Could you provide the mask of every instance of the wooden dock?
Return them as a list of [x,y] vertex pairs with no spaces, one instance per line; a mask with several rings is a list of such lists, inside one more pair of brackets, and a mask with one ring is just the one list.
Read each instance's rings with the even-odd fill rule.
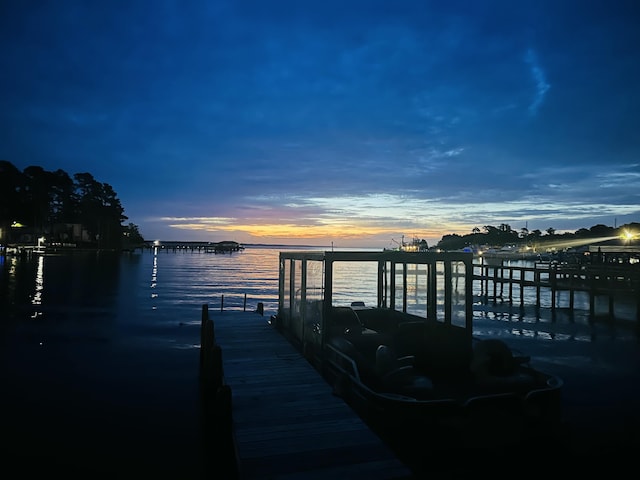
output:
[[[624,295],[637,300],[637,320],[640,324],[640,269],[635,266],[622,266],[601,264],[587,265],[537,263],[531,267],[504,265],[474,264],[474,281],[480,282],[481,295],[486,299],[514,301],[514,296],[524,306],[524,288],[535,289],[536,295],[536,305],[540,305],[542,292],[548,292],[552,309],[558,308],[557,293],[563,291],[569,292],[569,309],[574,309],[574,297],[576,292],[585,292],[589,295],[590,313],[595,314],[595,297],[606,296],[609,302],[609,314],[614,317],[614,300],[616,296]],[[516,296],[514,290],[520,291]]]
[[[412,479],[411,470],[399,460],[393,452],[364,422],[355,412],[333,393],[331,388],[319,374],[295,348],[268,322],[267,318],[255,312],[218,312],[214,315],[208,314],[208,307],[203,305],[203,346],[204,378],[214,383],[218,408],[229,408],[231,419],[230,430],[236,457],[237,479],[257,479],[303,480],[316,479]],[[221,360],[221,369],[214,364]]]

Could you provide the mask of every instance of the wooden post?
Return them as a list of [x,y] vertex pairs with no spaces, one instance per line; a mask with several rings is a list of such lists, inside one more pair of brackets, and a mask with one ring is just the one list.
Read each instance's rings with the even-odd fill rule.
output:
[[557,271],[555,267],[550,270],[549,274],[549,278],[551,290],[551,306],[552,310],[556,308],[556,299],[557,277]]
[[569,287],[568,285],[569,291],[569,308],[571,312],[573,312],[574,306],[574,300],[575,288],[574,286],[576,278],[576,274],[574,272],[570,272],[569,275]]
[[247,296],[246,292],[244,295],[243,310],[244,311],[246,312]]
[[201,377],[207,381],[212,377],[214,364],[212,363],[213,361],[215,344],[214,329],[213,320],[208,319],[205,324],[203,339],[201,346]]
[[208,304],[202,304],[201,322],[200,345],[200,365],[202,369],[204,359],[204,355],[205,333],[205,324],[209,318],[208,311]]
[[486,266],[483,268],[484,272],[484,295],[485,305],[488,301],[489,293],[489,268],[490,267]]
[[609,296],[609,314],[612,320],[615,316],[614,309],[614,297],[612,293],[610,293]]
[[589,276],[589,313],[591,317],[595,316],[596,312],[596,302],[597,288],[596,279],[597,275],[594,273]]
[[215,327],[213,319],[209,318],[205,324],[205,346],[209,347],[209,348],[216,344],[215,337]]
[[[232,408],[232,394],[230,386],[226,385],[222,385],[216,389],[216,395],[215,399],[216,403],[216,413],[223,422],[224,422],[225,438],[227,433],[230,437],[232,433],[231,430]],[[227,439],[231,441],[231,438]]]
[[204,342],[202,348],[202,352],[201,378],[206,386],[206,390],[215,392],[217,388],[223,384],[223,372],[221,347],[215,343],[214,328],[213,320],[208,319],[205,328]]
[[220,311],[223,312],[224,306],[224,295],[221,295],[221,302]]
[[494,305],[496,304],[497,300],[497,276],[498,272],[497,267],[494,267],[493,272],[493,297]]
[[217,389],[223,385],[223,373],[222,356],[221,347],[218,345],[213,345],[212,353],[211,378],[213,388]]
[[212,472],[225,472],[229,478],[241,478],[240,470],[238,462],[239,460],[235,446],[235,441],[233,432],[232,393],[230,386],[226,385],[222,385],[215,391],[213,421],[211,427],[213,431],[214,439],[211,451],[206,453],[210,455],[212,463]]
[[513,302],[513,275],[514,271],[512,267],[509,271],[509,301],[511,305]]

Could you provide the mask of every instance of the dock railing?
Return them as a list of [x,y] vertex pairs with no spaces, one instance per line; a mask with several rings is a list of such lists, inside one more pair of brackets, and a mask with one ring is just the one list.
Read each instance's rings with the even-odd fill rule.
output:
[[575,292],[586,292],[589,296],[589,310],[591,315],[595,314],[595,297],[606,296],[609,302],[609,313],[613,318],[615,299],[618,295],[636,299],[636,319],[640,324],[640,265],[623,266],[596,264],[592,265],[549,263],[537,263],[532,266],[474,264],[474,282],[479,282],[480,296],[486,301],[492,299],[495,303],[499,299],[513,304],[515,297],[514,288],[519,290],[517,298],[523,308],[526,288],[534,288],[536,293],[536,305],[540,305],[543,292],[549,293],[551,309],[559,308],[557,293],[564,290],[569,293],[569,308],[574,309]]
[[252,311],[256,312],[262,315],[264,314],[264,302],[257,301],[254,308],[247,303],[247,294],[245,293],[242,295],[221,295],[217,298],[213,298],[211,303],[206,306],[210,305],[221,312],[226,310],[243,311],[243,312]]

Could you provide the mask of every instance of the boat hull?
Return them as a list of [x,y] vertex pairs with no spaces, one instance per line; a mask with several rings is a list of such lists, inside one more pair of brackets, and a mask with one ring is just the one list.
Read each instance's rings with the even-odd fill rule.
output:
[[[363,380],[362,370],[357,368],[356,361],[330,343],[327,347],[324,376],[328,383],[333,386],[334,393],[344,399],[362,418],[388,433],[395,432],[399,435],[420,431],[438,432],[437,443],[442,446],[477,447],[476,439],[491,434],[496,436],[492,444],[504,440],[512,445],[544,436],[555,435],[561,423],[562,409],[561,389],[564,382],[558,377],[541,373],[523,364],[509,376],[478,380],[471,375],[465,375],[457,380],[445,382],[433,382],[422,372],[411,366],[411,373],[403,375],[408,388],[402,389],[386,390]],[[428,378],[429,382],[421,382],[421,378]]]

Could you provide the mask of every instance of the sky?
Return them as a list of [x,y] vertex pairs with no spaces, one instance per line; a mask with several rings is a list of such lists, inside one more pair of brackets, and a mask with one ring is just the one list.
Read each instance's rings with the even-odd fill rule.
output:
[[434,246],[446,234],[468,235],[476,227],[508,225],[514,230],[569,231],[601,224],[615,227],[640,220],[640,3],[632,0],[466,0],[208,0],[137,0],[91,1],[0,0],[0,158],[22,169],[32,165],[73,174],[86,172],[114,188],[129,220],[146,239],[389,248],[416,236]]

